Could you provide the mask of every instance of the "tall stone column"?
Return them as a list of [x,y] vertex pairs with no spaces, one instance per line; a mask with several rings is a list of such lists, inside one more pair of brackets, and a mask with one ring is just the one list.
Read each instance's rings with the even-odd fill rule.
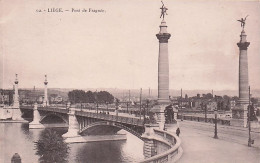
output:
[[33,115],[33,121],[29,123],[29,129],[39,129],[44,128],[46,127],[42,124],[40,122],[41,117],[39,111],[38,112],[38,107],[37,103],[34,104]]
[[238,103],[241,105],[248,105],[249,103],[249,93],[248,86],[249,88],[248,79],[248,62],[247,49],[250,44],[250,42],[247,42],[246,37],[247,36],[244,30],[242,30],[240,37],[240,42],[238,43],[237,44],[239,48],[239,85],[239,99]]
[[238,103],[232,110],[232,116],[231,125],[236,126],[247,127],[247,107],[249,103],[249,93],[248,86],[249,88],[248,72],[248,62],[247,49],[250,44],[250,42],[247,42],[246,37],[247,36],[244,30],[245,29],[243,29],[240,36],[240,40],[237,44],[239,48],[239,98]]
[[157,35],[156,33],[157,38],[159,41],[159,49],[158,68],[158,103],[160,104],[169,103],[169,70],[168,51],[168,39],[170,38],[171,34],[167,32],[167,26],[165,21],[163,19],[160,26],[160,31]]
[[48,106],[49,104],[48,98],[47,87],[48,82],[47,79],[47,75],[45,75],[45,79],[44,84],[45,85],[44,92],[44,99],[43,104],[44,106]]

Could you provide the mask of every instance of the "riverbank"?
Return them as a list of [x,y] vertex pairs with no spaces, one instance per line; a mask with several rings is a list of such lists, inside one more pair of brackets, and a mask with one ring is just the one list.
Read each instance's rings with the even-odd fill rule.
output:
[[116,141],[125,140],[127,139],[126,134],[116,134],[114,135],[96,135],[80,136],[81,135],[74,137],[66,138],[65,141],[67,143],[79,143],[94,142],[111,141]]
[[0,123],[29,123],[29,121],[25,120],[19,120],[5,119],[0,119]]

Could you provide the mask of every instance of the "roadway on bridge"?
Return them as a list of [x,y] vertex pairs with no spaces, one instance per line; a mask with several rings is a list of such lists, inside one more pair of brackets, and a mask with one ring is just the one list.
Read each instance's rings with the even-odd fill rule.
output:
[[179,125],[181,129],[181,133],[180,137],[182,141],[183,154],[181,158],[178,162],[179,163],[228,163],[232,162],[237,163],[244,163],[248,162],[253,163],[260,163],[260,134],[259,129],[253,131],[253,136],[252,136],[255,140],[255,144],[250,147],[247,146],[248,135],[248,131],[244,128],[235,127],[229,126],[219,126],[218,135],[219,139],[214,139],[214,125],[200,122],[188,121],[179,121]]
[[[125,113],[118,113],[118,116],[131,118],[142,119],[143,119],[143,116],[139,117],[141,116],[136,116],[135,114]],[[97,111],[97,110],[82,109],[83,112],[86,112],[97,113]],[[104,110],[105,112],[104,113],[102,112],[104,111],[99,109],[98,111],[100,114],[104,114],[106,113],[108,112]],[[109,115],[116,115],[116,114],[115,110],[114,112],[109,111]],[[80,111],[82,110],[77,108],[77,109],[75,110]],[[99,112],[101,111],[101,113]]]

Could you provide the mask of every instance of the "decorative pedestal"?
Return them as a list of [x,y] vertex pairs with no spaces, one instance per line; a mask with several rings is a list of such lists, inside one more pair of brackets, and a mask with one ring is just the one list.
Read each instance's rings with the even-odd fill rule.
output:
[[232,108],[232,118],[230,122],[230,125],[233,126],[243,127],[247,127],[247,115],[248,111],[247,109],[247,105],[240,105],[236,106],[233,110]]
[[168,105],[160,104],[162,105],[157,105],[153,106],[153,108],[151,109],[153,113],[154,111],[155,115],[154,117],[156,121],[159,126],[159,129],[164,130],[165,124],[165,112],[164,112],[166,108]]
[[152,139],[154,135],[154,131],[153,129],[157,128],[158,130],[159,126],[158,124],[145,124],[145,132],[142,136],[143,140],[144,140],[143,153],[145,157],[145,158],[149,158],[157,154],[156,149],[155,143],[154,143],[153,139]]

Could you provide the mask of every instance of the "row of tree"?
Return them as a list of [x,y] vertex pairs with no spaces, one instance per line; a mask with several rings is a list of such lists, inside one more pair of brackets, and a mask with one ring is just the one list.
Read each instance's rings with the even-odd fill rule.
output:
[[89,91],[85,92],[84,90],[73,90],[68,93],[68,95],[69,101],[73,103],[97,103],[95,102],[102,103],[113,103],[114,101],[114,96],[108,92],[106,91],[95,92]]

